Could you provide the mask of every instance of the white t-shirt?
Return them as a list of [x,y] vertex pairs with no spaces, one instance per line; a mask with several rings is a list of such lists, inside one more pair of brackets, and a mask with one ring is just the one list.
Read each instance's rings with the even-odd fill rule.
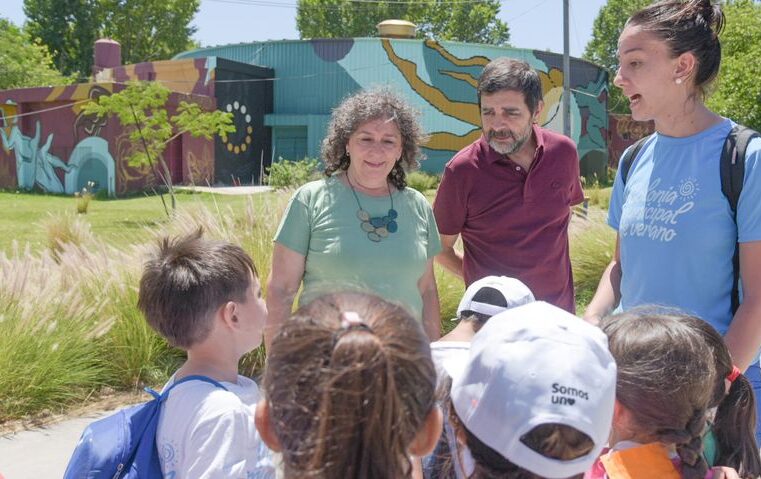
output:
[[[450,464],[457,479],[465,479],[464,470],[473,471],[472,460],[466,447],[457,445],[455,434],[448,420],[448,415],[444,414],[443,435],[442,440],[447,443],[446,454],[440,454],[441,443],[437,446],[433,453],[423,458],[424,477],[435,477],[439,467],[443,464]],[[437,390],[449,377],[444,363],[449,363],[449,367],[463,368],[468,361],[471,343],[467,341],[437,341],[430,344],[432,359],[437,373]],[[466,467],[461,465],[459,456],[455,453],[459,448],[463,451]],[[445,408],[449,402],[448,398],[441,406]],[[446,397],[449,398],[448,390]]]
[[[270,452],[260,438],[254,424],[254,411],[261,394],[254,380],[239,375],[237,383],[220,382],[227,390],[202,381],[189,381],[179,385],[172,390],[160,413],[156,442],[160,457],[162,471],[166,479],[224,478],[229,479],[264,479],[276,477]],[[173,376],[164,387],[164,390],[175,382]]]
[[437,341],[430,344],[432,358],[435,368],[437,376],[437,385],[440,385],[443,379],[449,376],[446,372],[444,363],[455,361],[463,365],[468,362],[470,347],[471,343],[466,341]]

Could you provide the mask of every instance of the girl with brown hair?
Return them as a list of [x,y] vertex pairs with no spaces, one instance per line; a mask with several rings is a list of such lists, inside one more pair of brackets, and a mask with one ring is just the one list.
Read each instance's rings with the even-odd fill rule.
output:
[[714,347],[707,340],[705,324],[700,318],[679,314],[638,309],[631,312],[607,317],[601,324],[602,330],[608,335],[609,347],[618,367],[615,405],[609,446],[584,478],[589,479],[645,478],[656,477],[663,479],[698,479],[729,476],[736,477],[735,472],[721,468],[710,470],[703,454],[703,434],[707,427],[708,410],[715,402],[717,381],[723,383],[723,376],[718,375],[713,357]]
[[706,322],[700,320],[697,324],[713,352],[717,376],[709,411],[710,430],[704,441],[705,455],[709,465],[720,465],[732,467],[744,478],[761,478],[761,458],[758,445],[754,434],[756,421],[755,396],[751,383],[733,364],[728,350],[720,334]]
[[256,409],[256,423],[263,439],[273,450],[282,452],[285,478],[343,479],[348,478],[379,479],[412,477],[412,456],[423,456],[432,450],[440,434],[442,418],[434,396],[436,377],[427,338],[418,322],[403,308],[371,295],[354,293],[321,296],[299,310],[280,328],[272,343],[263,380],[265,398]]

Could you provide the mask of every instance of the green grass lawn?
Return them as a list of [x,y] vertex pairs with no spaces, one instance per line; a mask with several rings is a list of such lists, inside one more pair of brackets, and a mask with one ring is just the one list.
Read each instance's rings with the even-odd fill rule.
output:
[[[87,214],[80,215],[90,226],[93,234],[102,241],[120,248],[145,241],[150,237],[149,227],[160,227],[168,221],[159,196],[142,196],[125,199],[105,200],[94,199],[90,202]],[[46,246],[46,235],[43,223],[51,216],[66,215],[76,215],[77,199],[69,196],[45,195],[25,193],[0,192],[0,232],[0,251],[9,251],[13,242],[17,241],[22,248],[27,242],[33,251],[38,251]],[[214,210],[245,208],[248,200],[246,195],[216,195],[208,193],[195,193],[183,191],[176,194],[178,209],[190,209],[202,205]],[[255,202],[265,201],[272,193],[252,194]],[[170,197],[165,196],[168,203]]]

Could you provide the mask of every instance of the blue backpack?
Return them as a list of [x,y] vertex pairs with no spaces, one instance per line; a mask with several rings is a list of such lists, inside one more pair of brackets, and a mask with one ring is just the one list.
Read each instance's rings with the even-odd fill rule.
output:
[[177,381],[161,394],[149,388],[144,389],[155,398],[148,402],[123,409],[112,415],[94,422],[85,429],[76,447],[65,472],[64,479],[149,479],[162,477],[158,451],[155,443],[160,410],[172,389],[182,383],[193,380],[200,380],[226,390],[222,384],[206,376],[188,376]]

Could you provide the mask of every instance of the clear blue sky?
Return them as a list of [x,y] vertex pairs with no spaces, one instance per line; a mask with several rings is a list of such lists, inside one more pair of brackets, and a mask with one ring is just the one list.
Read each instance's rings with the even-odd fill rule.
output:
[[[198,29],[194,38],[205,46],[273,39],[298,39],[295,21],[297,0],[201,0],[201,7],[193,23]],[[516,47],[546,50],[562,53],[563,47],[562,18],[563,0],[503,0],[499,17],[510,25],[511,43]],[[580,56],[590,38],[594,19],[606,0],[570,0],[570,51],[572,56]],[[20,26],[25,20],[22,7],[23,0],[2,0],[0,14]]]

